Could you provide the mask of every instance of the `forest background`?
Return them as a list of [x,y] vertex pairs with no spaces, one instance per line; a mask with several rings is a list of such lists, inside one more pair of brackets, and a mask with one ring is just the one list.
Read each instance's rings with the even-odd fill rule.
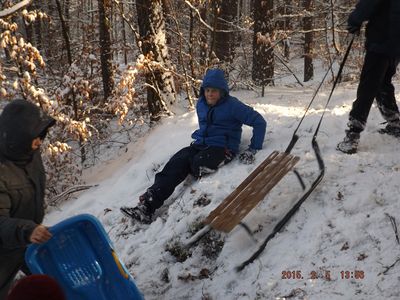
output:
[[[207,69],[217,67],[225,70],[232,90],[252,90],[264,97],[265,87],[287,77],[288,86],[299,88],[314,78],[314,66],[317,61],[327,69],[342,56],[349,39],[346,27],[348,14],[354,7],[356,0],[238,0],[150,0],[123,1],[119,0],[83,0],[19,1],[2,0],[0,6],[0,109],[11,99],[23,98],[38,104],[58,121],[44,147],[48,179],[47,202],[53,206],[68,198],[71,193],[86,188],[81,181],[82,171],[96,164],[105,148],[122,147],[137,137],[144,128],[150,128],[164,117],[175,113],[175,102],[183,102],[186,110],[194,109],[202,77]],[[342,80],[355,80],[361,66],[363,53],[363,38],[358,38],[354,46]],[[293,61],[303,63],[303,78],[299,78],[293,71]],[[113,140],[116,132],[126,137],[123,141]],[[335,76],[332,70],[330,80]]]

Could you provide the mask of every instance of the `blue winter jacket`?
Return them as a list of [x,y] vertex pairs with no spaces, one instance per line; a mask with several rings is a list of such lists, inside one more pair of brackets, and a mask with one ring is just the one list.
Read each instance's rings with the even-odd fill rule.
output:
[[[236,98],[229,95],[229,90],[227,82],[224,77],[223,71],[219,69],[213,69],[206,72],[200,91],[200,96],[196,107],[199,125],[199,129],[193,132],[192,137],[195,140],[193,144],[202,144],[202,145],[223,147],[236,154],[239,150],[239,145],[241,140],[242,128],[243,124],[253,127],[253,135],[249,147],[257,150],[262,148],[263,143],[266,130],[266,122],[262,116],[251,107],[241,102]],[[217,88],[222,91],[222,96],[215,106],[209,106],[206,101],[204,94],[204,89],[208,87]]]

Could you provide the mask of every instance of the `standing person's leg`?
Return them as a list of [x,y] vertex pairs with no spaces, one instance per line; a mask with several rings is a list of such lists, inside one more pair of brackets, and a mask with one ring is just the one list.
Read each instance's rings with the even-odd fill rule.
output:
[[0,259],[0,300],[6,299],[6,297],[16,275],[20,269],[23,264],[24,260],[24,249],[20,249],[15,251],[14,251],[8,255],[4,253]]
[[18,269],[12,268],[13,269],[5,268],[1,267],[0,270],[1,271],[0,276],[0,299],[2,300],[6,299],[8,293],[11,287],[12,281],[13,283],[14,278],[18,271]]
[[360,76],[360,79],[357,91],[357,97],[353,104],[349,115],[348,128],[346,131],[346,136],[343,141],[337,145],[337,149],[348,154],[355,153],[357,150],[360,134],[364,130],[370,110],[374,100],[381,88],[386,73],[389,66],[390,58],[384,55],[372,52],[367,52],[365,56],[364,63]]
[[226,153],[225,148],[219,147],[211,147],[211,146],[207,148],[198,152],[193,158],[191,165],[191,173],[194,177],[198,178],[203,175],[211,173],[216,171],[221,164],[226,163]]
[[399,109],[396,102],[395,93],[395,89],[392,83],[392,79],[396,72],[397,67],[399,63],[400,59],[396,58],[391,58],[388,69],[385,76],[381,89],[376,97],[379,109],[383,117],[387,122],[386,128],[380,130],[381,133],[386,133],[394,135],[400,135],[400,116]]
[[365,58],[363,67],[360,76],[360,80],[357,91],[357,97],[352,106],[349,119],[349,129],[359,133],[364,130],[371,107],[375,98],[381,90],[382,86],[390,64],[390,57],[385,55],[372,52],[367,52]]

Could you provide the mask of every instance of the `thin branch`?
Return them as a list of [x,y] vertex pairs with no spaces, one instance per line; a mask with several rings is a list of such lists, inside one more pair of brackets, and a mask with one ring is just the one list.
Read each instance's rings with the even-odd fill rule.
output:
[[96,187],[98,185],[77,185],[79,186],[74,186],[69,188],[63,192],[53,197],[48,203],[49,206],[53,206],[55,205],[62,200],[68,197],[70,194],[89,189],[92,187]]
[[113,2],[117,5],[120,12],[120,15],[124,21],[128,26],[131,30],[135,37],[135,41],[140,51],[143,52],[142,50],[141,43],[139,43],[140,39],[140,35],[137,30],[132,24],[128,17],[125,14],[122,6],[119,0],[113,0]]
[[229,22],[223,18],[217,17],[216,20],[220,20],[231,26],[236,28],[238,30],[229,30],[215,29],[206,22],[201,16],[201,14],[199,10],[190,3],[190,1],[186,0],[185,2],[190,8],[191,9],[196,12],[197,15],[200,22],[211,31],[213,32],[226,33],[230,33],[240,31],[245,31],[250,32],[252,31],[247,28],[243,28],[233,23],[235,22]]
[[19,3],[9,8],[0,11],[0,18],[5,18],[10,16],[14,14],[18,11],[31,4],[32,0],[24,0]]
[[190,1],[185,0],[185,3],[194,11],[195,11],[198,16],[200,22],[205,26],[211,31],[215,30],[214,29],[202,19],[201,15],[198,9],[191,4]]
[[395,218],[387,213],[384,214],[390,219],[395,235],[397,243],[400,244],[399,238],[397,225],[396,220]]
[[394,267],[400,260],[400,258],[398,258],[392,265],[385,267],[385,270],[379,273],[378,276],[384,274],[382,275],[386,275],[388,271]]
[[282,63],[295,78],[299,84],[303,87],[304,87],[304,86],[296,75],[284,61],[281,57],[274,53],[275,57]]

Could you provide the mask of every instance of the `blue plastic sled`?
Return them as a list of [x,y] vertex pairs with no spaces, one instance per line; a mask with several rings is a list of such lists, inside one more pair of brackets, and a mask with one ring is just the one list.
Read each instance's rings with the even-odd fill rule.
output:
[[33,274],[48,274],[58,281],[62,287],[68,300],[142,300],[143,298],[130,275],[115,253],[111,242],[101,223],[93,215],[83,214],[65,220],[49,228],[54,237],[44,244],[33,244],[28,247],[25,257],[26,263]]

